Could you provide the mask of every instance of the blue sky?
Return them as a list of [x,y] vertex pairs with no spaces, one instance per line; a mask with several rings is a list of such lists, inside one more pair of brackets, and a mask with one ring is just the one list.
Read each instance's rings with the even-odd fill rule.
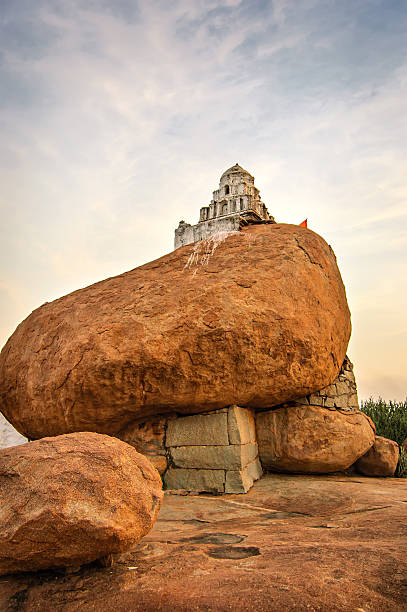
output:
[[254,175],[263,200],[278,221],[298,223],[308,216],[310,226],[334,247],[347,290],[354,328],[349,353],[355,364],[361,398],[379,394],[387,399],[407,397],[407,248],[406,162],[407,36],[407,3],[389,0],[172,0],[114,0],[2,0],[0,11],[0,158],[2,218],[0,296],[0,344],[4,343],[19,322],[36,307],[77,288],[137,266],[172,250],[173,231],[181,218],[196,223],[200,207],[208,203],[223,171],[237,161]]

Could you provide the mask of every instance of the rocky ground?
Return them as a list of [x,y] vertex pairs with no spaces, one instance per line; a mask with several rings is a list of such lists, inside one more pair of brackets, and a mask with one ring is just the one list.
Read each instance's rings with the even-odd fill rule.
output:
[[146,611],[248,611],[398,611],[407,609],[407,562],[405,552],[406,537],[407,483],[402,479],[377,479],[358,476],[347,477],[342,475],[315,476],[269,475],[256,483],[247,495],[200,496],[167,494],[155,527],[132,551],[121,556],[112,567],[99,567],[94,564],[66,571],[23,574],[0,577],[0,610],[5,611]]

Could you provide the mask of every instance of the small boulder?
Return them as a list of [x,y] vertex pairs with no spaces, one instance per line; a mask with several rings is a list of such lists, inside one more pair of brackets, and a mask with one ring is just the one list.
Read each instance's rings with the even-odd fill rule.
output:
[[256,421],[259,455],[263,467],[272,471],[300,473],[328,473],[347,469],[373,445],[375,437],[375,427],[370,418],[359,410],[340,410],[308,405],[291,405],[256,414]]
[[0,451],[0,575],[16,572],[79,565],[130,549],[152,528],[162,501],[162,486],[159,474],[146,458],[124,442],[106,435],[83,432],[44,439]]
[[374,445],[370,448],[368,452],[361,457],[356,463],[355,468],[362,474],[368,476],[393,476],[397,467],[399,456],[399,445],[394,441],[380,436],[376,436]]

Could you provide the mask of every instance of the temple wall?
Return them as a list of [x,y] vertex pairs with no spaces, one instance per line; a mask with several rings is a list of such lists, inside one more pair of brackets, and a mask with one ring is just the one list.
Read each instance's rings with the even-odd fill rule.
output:
[[218,232],[240,231],[240,214],[235,214],[227,217],[210,219],[199,223],[193,226],[187,224],[179,226],[175,231],[174,249],[195,242],[203,240]]

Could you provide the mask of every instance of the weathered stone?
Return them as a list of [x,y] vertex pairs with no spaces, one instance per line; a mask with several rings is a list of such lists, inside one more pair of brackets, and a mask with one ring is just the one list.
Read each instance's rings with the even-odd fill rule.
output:
[[[305,403],[308,403],[312,405],[321,406],[325,405],[324,404],[324,398],[320,395],[313,394],[308,397],[308,399],[309,401]],[[298,400],[297,403],[300,403]]]
[[374,444],[367,453],[362,456],[355,464],[356,467],[359,472],[367,476],[393,476],[397,467],[399,456],[399,445],[394,441],[380,436],[376,436]]
[[248,464],[244,469],[244,470],[247,474],[253,481],[257,480],[262,477],[263,472],[261,464],[259,459],[257,456],[257,458]]
[[256,441],[255,420],[253,411],[236,406],[231,406],[228,411],[228,428],[229,444],[246,444]]
[[256,414],[256,425],[260,460],[264,468],[276,471],[306,473],[328,473],[348,468],[374,444],[375,430],[373,422],[362,411],[340,411],[311,406],[291,406]]
[[0,574],[84,564],[104,556],[129,549],[153,527],[162,499],[162,486],[160,476],[147,459],[130,446],[115,438],[94,433],[83,432],[44,439],[0,451]]
[[335,407],[344,409],[348,407],[348,400],[347,396],[345,396],[341,395],[343,396],[338,396],[334,398],[334,403]]
[[310,394],[330,384],[339,373],[350,335],[350,318],[344,288],[333,252],[322,238],[307,228],[284,224],[250,226],[228,237],[198,261],[194,257],[194,246],[187,246],[132,271],[103,281],[41,306],[20,324],[0,353],[0,409],[19,432],[32,439],[73,431],[95,431],[114,435],[134,420],[171,412],[186,414],[204,412],[234,405],[264,409]]
[[219,470],[193,469],[173,468],[169,468],[164,477],[164,482],[167,489],[172,489],[177,490],[182,489],[190,491],[222,493],[225,488],[225,470]]
[[167,463],[165,441],[165,433],[168,417],[157,417],[149,420],[144,419],[132,423],[115,436],[134,447],[139,452],[148,458],[161,475],[167,469]]
[[336,384],[331,384],[320,391],[321,395],[326,395],[324,396],[329,397],[333,398],[337,396]]
[[323,406],[326,408],[339,408],[345,410],[350,410],[359,409],[356,382],[354,377],[352,364],[346,355],[339,374],[332,384],[307,397],[307,401],[297,400],[296,404],[303,404],[308,403],[315,406]]
[[228,429],[228,419],[227,412],[223,411],[208,414],[196,415],[174,419],[168,422],[166,438],[166,447],[182,446],[225,445],[229,444]]
[[347,383],[345,382],[336,382],[336,386],[335,384],[337,395],[349,394],[349,387]]
[[233,494],[246,493],[253,485],[254,481],[260,478],[262,474],[262,470],[258,457],[241,470],[235,471],[226,471],[225,493]]
[[222,446],[183,446],[171,448],[171,455],[173,462],[176,467],[185,468],[224,469],[232,470],[241,469],[254,460],[258,453],[257,443],[241,444]]

